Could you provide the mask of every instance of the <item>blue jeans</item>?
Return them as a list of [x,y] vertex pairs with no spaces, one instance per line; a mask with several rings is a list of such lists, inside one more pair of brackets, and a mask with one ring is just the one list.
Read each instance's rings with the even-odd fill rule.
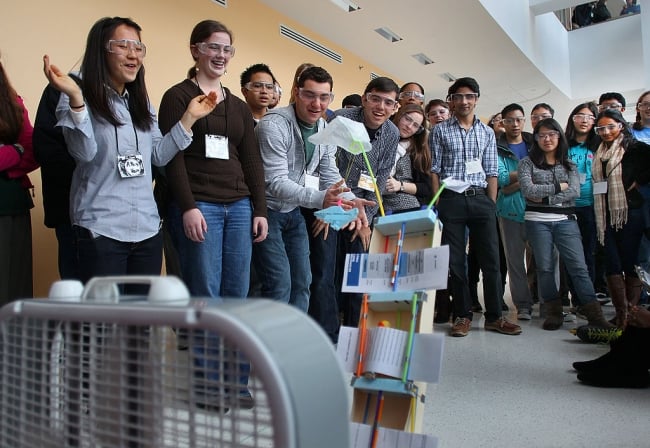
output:
[[208,298],[222,297],[245,298],[248,294],[252,245],[252,211],[249,198],[245,198],[232,203],[217,203],[197,202],[196,206],[202,213],[207,224],[207,230],[204,241],[199,243],[193,242],[185,236],[181,211],[176,205],[169,206],[169,227],[178,255],[183,279],[192,295]]
[[310,259],[312,278],[308,314],[317,321],[335,345],[338,341],[339,325],[339,311],[337,301],[337,293],[335,281],[335,274],[338,232],[330,227],[327,238],[323,240],[323,232],[314,238],[309,230],[316,219],[314,215],[315,210],[302,208],[302,212],[309,233],[310,253]]
[[[88,230],[75,225],[74,230],[76,235],[78,254],[80,280],[85,283],[95,276],[142,275],[160,275],[162,267],[162,237],[160,232],[152,237],[139,242],[124,242],[101,236],[94,238]],[[138,294],[145,293],[149,290],[139,285],[127,285],[126,292],[130,294]]]
[[606,271],[608,276],[623,274],[634,277],[637,276],[634,267],[638,260],[639,248],[645,226],[645,221],[643,215],[644,211],[640,208],[635,209],[631,208],[628,211],[628,217],[627,221],[619,231],[615,230],[609,223],[609,213],[606,218],[608,224],[605,230]]
[[310,294],[311,272],[309,253],[309,239],[304,218],[299,207],[291,211],[283,213],[268,209],[268,223],[269,229],[267,239],[255,245],[253,257],[256,272],[261,283],[261,292],[263,297],[290,304],[305,312],[308,312]]
[[556,259],[553,252],[555,246],[566,267],[570,279],[577,295],[578,305],[584,305],[596,300],[594,288],[585,262],[579,227],[575,219],[565,219],[565,220],[550,222],[526,221],[526,232],[528,240],[533,250],[536,264],[538,286],[541,297],[539,301],[548,302],[559,299],[555,275]]
[[[249,198],[245,198],[232,203],[218,203],[196,202],[197,207],[202,213],[207,225],[204,242],[196,243],[185,237],[181,210],[172,204],[169,210],[169,229],[177,251],[183,279],[192,295],[207,298],[225,297],[243,299],[248,295],[252,244],[252,211]],[[195,329],[191,343],[191,348],[195,379],[195,391],[206,403],[218,401],[219,395],[232,393],[223,389],[224,383],[233,383],[233,376],[241,387],[236,392],[242,395],[248,394],[246,387],[250,370],[250,365],[240,352],[221,346],[226,343],[216,334]],[[233,360],[228,362],[223,359]]]

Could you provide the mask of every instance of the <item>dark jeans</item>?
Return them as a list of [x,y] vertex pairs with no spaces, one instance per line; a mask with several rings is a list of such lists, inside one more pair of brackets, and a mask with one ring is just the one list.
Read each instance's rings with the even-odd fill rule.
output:
[[[138,242],[124,242],[101,236],[94,238],[87,229],[76,226],[74,228],[77,239],[80,271],[80,280],[85,283],[95,276],[140,275],[160,275],[162,266],[162,237],[160,232],[145,240]],[[140,285],[130,285],[128,292],[132,294],[147,293]]]
[[71,224],[67,223],[68,224],[62,224],[55,227],[55,232],[58,244],[58,268],[60,277],[62,280],[73,279],[79,279],[80,277],[77,247],[76,235]]
[[642,209],[629,208],[627,221],[620,230],[616,231],[610,224],[609,212],[606,217],[608,223],[605,233],[606,272],[608,276],[614,275],[618,275],[623,273],[627,276],[637,277],[634,267],[638,259],[638,253],[645,226],[645,222]]
[[484,287],[485,315],[486,321],[491,322],[501,317],[501,299],[502,295],[501,276],[499,266],[499,254],[496,209],[495,203],[481,190],[473,190],[479,193],[471,197],[446,190],[441,195],[438,207],[440,218],[443,223],[442,244],[448,244],[450,251],[450,272],[451,276],[450,289],[453,299],[453,308],[455,317],[472,318],[471,301],[469,293],[466,269],[465,234],[467,228],[475,243],[476,253],[483,276]]
[[308,311],[309,315],[317,321],[335,345],[338,341],[338,335],[340,323],[335,280],[335,264],[337,249],[337,240],[338,232],[330,227],[327,239],[323,239],[323,232],[316,237],[312,236],[311,228],[316,219],[314,215],[315,210],[302,208],[301,211],[305,219],[307,230],[309,234],[310,260],[312,279],[310,290],[310,298]]

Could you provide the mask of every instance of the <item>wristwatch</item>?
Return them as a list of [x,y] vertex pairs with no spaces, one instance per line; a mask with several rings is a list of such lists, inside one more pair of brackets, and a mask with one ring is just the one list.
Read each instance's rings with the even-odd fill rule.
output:
[[404,192],[404,185],[403,181],[400,181],[400,192]]

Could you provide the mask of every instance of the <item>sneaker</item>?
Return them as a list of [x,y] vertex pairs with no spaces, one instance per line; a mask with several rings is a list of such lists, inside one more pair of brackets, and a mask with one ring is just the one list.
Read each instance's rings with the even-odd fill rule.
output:
[[602,305],[604,305],[610,302],[611,300],[606,294],[601,292],[597,292],[596,294],[596,298],[598,302]]
[[518,311],[517,315],[517,319],[520,320],[531,320],[532,316],[531,315],[531,311],[527,309],[522,309]]
[[522,330],[520,326],[509,322],[503,317],[501,317],[495,321],[491,322],[485,322],[484,327],[485,330],[496,331],[502,334],[511,335],[517,335],[521,334]]
[[563,312],[563,321],[566,323],[576,322],[577,320],[577,319],[576,315],[570,312],[569,313],[565,312]]
[[454,322],[449,335],[456,337],[462,337],[467,336],[471,328],[472,321],[467,318],[462,318],[458,317]]
[[598,343],[607,344],[615,340],[622,335],[622,329],[616,327],[608,328],[596,327],[588,325],[584,325],[577,328],[576,334],[581,341],[591,343]]

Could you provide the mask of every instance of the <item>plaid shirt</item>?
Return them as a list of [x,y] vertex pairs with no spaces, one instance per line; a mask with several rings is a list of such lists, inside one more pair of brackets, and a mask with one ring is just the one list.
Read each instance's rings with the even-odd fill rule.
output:
[[[396,126],[390,120],[386,120],[376,132],[375,137],[372,141],[372,150],[367,155],[372,169],[375,176],[380,194],[385,194],[386,184],[393,166],[399,141],[399,132]],[[353,155],[339,147],[337,158],[337,164],[340,173],[356,197],[378,202],[374,191],[370,191],[357,187],[361,172],[369,174],[362,154]],[[362,106],[357,108],[341,109],[335,112],[336,116],[343,116],[352,120],[363,123],[364,119]],[[366,213],[370,223],[377,212],[379,207],[376,205],[372,207],[365,207]]]
[[[467,182],[475,187],[487,188],[487,177],[496,177],[498,173],[498,161],[494,131],[475,117],[471,128],[467,131],[461,127],[456,117],[453,117],[435,126],[429,137],[429,141],[433,159],[432,166],[432,172],[439,175],[441,181],[449,177]],[[466,174],[466,162],[480,159],[483,171],[470,174]]]

